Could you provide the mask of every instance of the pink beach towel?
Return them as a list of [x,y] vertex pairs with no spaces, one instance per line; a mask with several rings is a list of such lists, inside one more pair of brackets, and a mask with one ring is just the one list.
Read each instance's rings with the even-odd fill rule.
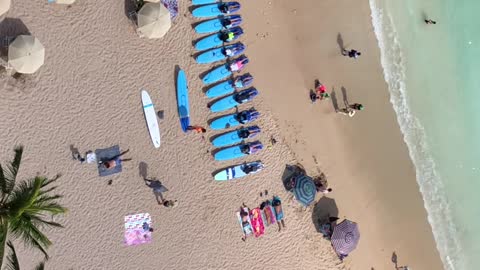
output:
[[251,210],[250,214],[251,222],[253,228],[253,232],[256,238],[264,234],[265,227],[263,222],[262,215],[260,208],[255,208]]
[[125,225],[124,243],[128,246],[132,246],[141,244],[150,243],[152,239],[151,231],[144,229],[144,223],[148,224],[149,229],[152,223],[151,218],[149,213],[141,213],[139,214],[129,215],[124,217]]

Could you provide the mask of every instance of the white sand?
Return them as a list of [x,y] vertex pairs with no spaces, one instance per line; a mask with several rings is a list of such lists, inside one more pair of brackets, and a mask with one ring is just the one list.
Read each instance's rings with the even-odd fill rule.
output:
[[[280,179],[285,164],[295,162],[283,135],[278,134],[278,129],[261,96],[243,109],[254,105],[263,114],[258,123],[263,130],[261,140],[266,144],[271,134],[280,142],[273,147],[249,158],[225,163],[215,162],[208,151],[214,150],[207,138],[215,134],[209,130],[204,141],[199,134],[182,134],[177,114],[174,81],[175,64],[186,70],[190,86],[191,116],[193,124],[207,125],[207,120],[214,116],[206,107],[208,101],[202,92],[198,75],[210,67],[196,65],[191,57],[193,52],[192,39],[197,38],[190,26],[193,21],[188,17],[186,1],[181,2],[179,17],[168,34],[162,40],[147,40],[138,38],[125,14],[124,1],[79,1],[70,7],[48,4],[44,1],[16,0],[7,17],[20,19],[32,34],[39,38],[46,48],[46,63],[36,75],[26,77],[25,81],[2,77],[3,91],[0,107],[3,131],[0,137],[0,155],[2,162],[11,159],[14,145],[23,144],[26,148],[19,178],[31,176],[37,173],[51,176],[62,172],[58,192],[66,197],[61,201],[71,211],[60,221],[66,228],[47,232],[54,244],[49,250],[52,259],[46,264],[48,269],[321,269],[343,269],[328,243],[315,231],[310,210],[304,211],[283,189]],[[287,229],[279,233],[275,228],[268,228],[264,237],[241,242],[241,228],[235,217],[235,212],[243,201],[252,208],[261,202],[260,192],[267,189],[270,195],[277,194],[284,199]],[[99,178],[94,165],[83,165],[71,159],[70,148],[71,143],[82,152],[119,144],[122,150],[131,149],[127,156],[135,160],[124,164],[124,172],[110,177]],[[123,246],[123,219],[126,214],[146,212],[152,214],[154,231],[152,244],[135,247]],[[147,132],[140,99],[140,90],[144,88],[150,91],[156,110],[165,110],[165,119],[160,121],[162,145],[159,150],[154,149]],[[211,172],[235,163],[258,159],[263,160],[267,168],[261,173],[236,182],[218,183],[213,180]],[[165,194],[166,199],[178,199],[179,206],[171,210],[158,205],[151,191],[139,175],[139,162],[146,162],[148,177],[158,177],[170,191]],[[29,270],[41,258],[40,254],[24,250],[17,244],[22,267]],[[111,178],[113,185],[106,185]]]

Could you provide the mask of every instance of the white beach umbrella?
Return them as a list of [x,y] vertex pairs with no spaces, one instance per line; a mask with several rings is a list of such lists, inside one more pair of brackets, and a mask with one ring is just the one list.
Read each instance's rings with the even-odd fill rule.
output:
[[146,3],[140,10],[137,15],[138,25],[137,32],[141,37],[154,38],[161,38],[167,33],[171,26],[171,21],[170,14],[167,8],[160,3]]
[[55,0],[55,3],[60,4],[65,4],[69,5],[74,3],[76,0]]
[[11,0],[0,0],[0,16],[6,13],[10,8],[11,4]]
[[8,64],[19,73],[31,74],[37,71],[44,63],[45,49],[38,39],[32,36],[28,35],[20,35],[9,45],[8,54]]

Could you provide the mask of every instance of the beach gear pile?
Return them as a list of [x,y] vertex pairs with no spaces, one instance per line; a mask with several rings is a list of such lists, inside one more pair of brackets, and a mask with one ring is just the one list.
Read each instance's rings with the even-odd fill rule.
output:
[[[243,53],[246,48],[245,44],[236,41],[244,34],[241,27],[242,17],[236,14],[240,9],[241,5],[237,2],[218,2],[214,0],[193,0],[192,14],[194,18],[203,18],[216,17],[195,24],[194,28],[197,34],[207,35],[194,41],[194,46],[198,53],[195,57],[197,64],[207,64],[218,63],[202,77],[202,81],[207,87],[205,93],[208,98],[213,99],[209,106],[212,113],[224,113],[248,103],[254,99],[259,93],[256,88],[250,87],[253,81],[253,77],[249,72],[235,77],[233,73],[240,73],[250,61]],[[212,143],[217,149],[214,153],[215,160],[222,161],[231,160],[255,154],[263,149],[263,144],[259,141],[249,141],[262,131],[257,125],[246,126],[258,119],[260,113],[253,108],[243,110],[238,110],[234,113],[228,113],[212,119],[209,127],[214,130],[223,130],[240,127],[217,135],[212,138]],[[259,161],[238,165],[224,169],[215,175],[215,180],[229,180],[241,177],[261,170],[264,165]]]

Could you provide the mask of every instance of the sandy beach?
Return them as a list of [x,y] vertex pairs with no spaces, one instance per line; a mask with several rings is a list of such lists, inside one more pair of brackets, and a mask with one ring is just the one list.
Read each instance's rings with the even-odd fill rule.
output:
[[[192,124],[207,126],[207,121],[219,115],[210,112],[199,75],[216,65],[197,65],[192,57],[195,52],[191,41],[198,38],[190,24],[197,22],[188,11],[190,1],[180,1],[180,14],[165,37],[158,40],[139,39],[127,15],[124,1],[78,1],[70,7],[23,0],[16,0],[0,27],[1,37],[30,33],[38,38],[46,48],[46,62],[36,74],[15,79],[1,74],[3,97],[0,101],[0,112],[4,131],[0,137],[0,156],[2,164],[11,159],[13,146],[20,144],[26,146],[19,178],[40,174],[50,176],[61,173],[58,190],[70,212],[59,220],[66,228],[47,232],[54,245],[48,250],[51,258],[45,266],[49,269],[379,269],[396,269],[391,261],[392,251],[398,255],[398,265],[408,265],[417,270],[443,269],[433,238],[415,176],[415,172],[390,103],[380,64],[379,52],[372,29],[368,2],[306,0],[299,3],[284,1],[241,1],[245,35],[241,40],[248,46],[246,54],[251,60],[246,70],[255,76],[254,86],[260,90],[260,96],[240,109],[256,108],[262,114],[257,123],[263,130],[259,138],[267,146],[271,135],[279,142],[254,156],[230,162],[214,162],[209,138],[219,133],[210,130],[204,135],[182,133],[178,117],[174,79],[176,65],[185,70],[189,81]],[[341,216],[359,223],[361,234],[359,247],[341,264],[328,242],[316,231],[312,214],[313,206],[305,209],[284,189],[281,180],[285,164],[302,164],[312,176],[324,172],[334,191],[329,197],[336,199]],[[241,241],[242,233],[235,214],[242,203],[255,208],[265,197],[259,195],[266,190],[283,198],[287,229],[278,232],[276,225],[267,228],[264,237]],[[118,145],[134,160],[124,164],[123,172],[109,177],[99,177],[96,166],[72,160],[70,145],[82,152]],[[154,230],[152,243],[133,247],[123,246],[123,216],[136,213],[151,213]],[[317,78],[336,94],[332,97],[343,107],[344,91],[349,101],[363,103],[367,108],[350,118],[335,113],[331,100],[311,104],[308,94]],[[157,150],[152,146],[146,127],[140,99],[140,89],[149,90],[156,110],[163,110],[165,117],[159,121],[163,145]],[[212,173],[227,166],[261,159],[267,167],[264,171],[241,180],[221,183],[213,180]],[[168,209],[158,205],[152,190],[142,181],[144,176],[157,178],[170,190],[163,195],[180,203],[176,208]],[[41,259],[41,255],[17,245],[22,268],[30,269]],[[341,42],[345,47],[358,49],[363,55],[356,61],[340,55]]]

